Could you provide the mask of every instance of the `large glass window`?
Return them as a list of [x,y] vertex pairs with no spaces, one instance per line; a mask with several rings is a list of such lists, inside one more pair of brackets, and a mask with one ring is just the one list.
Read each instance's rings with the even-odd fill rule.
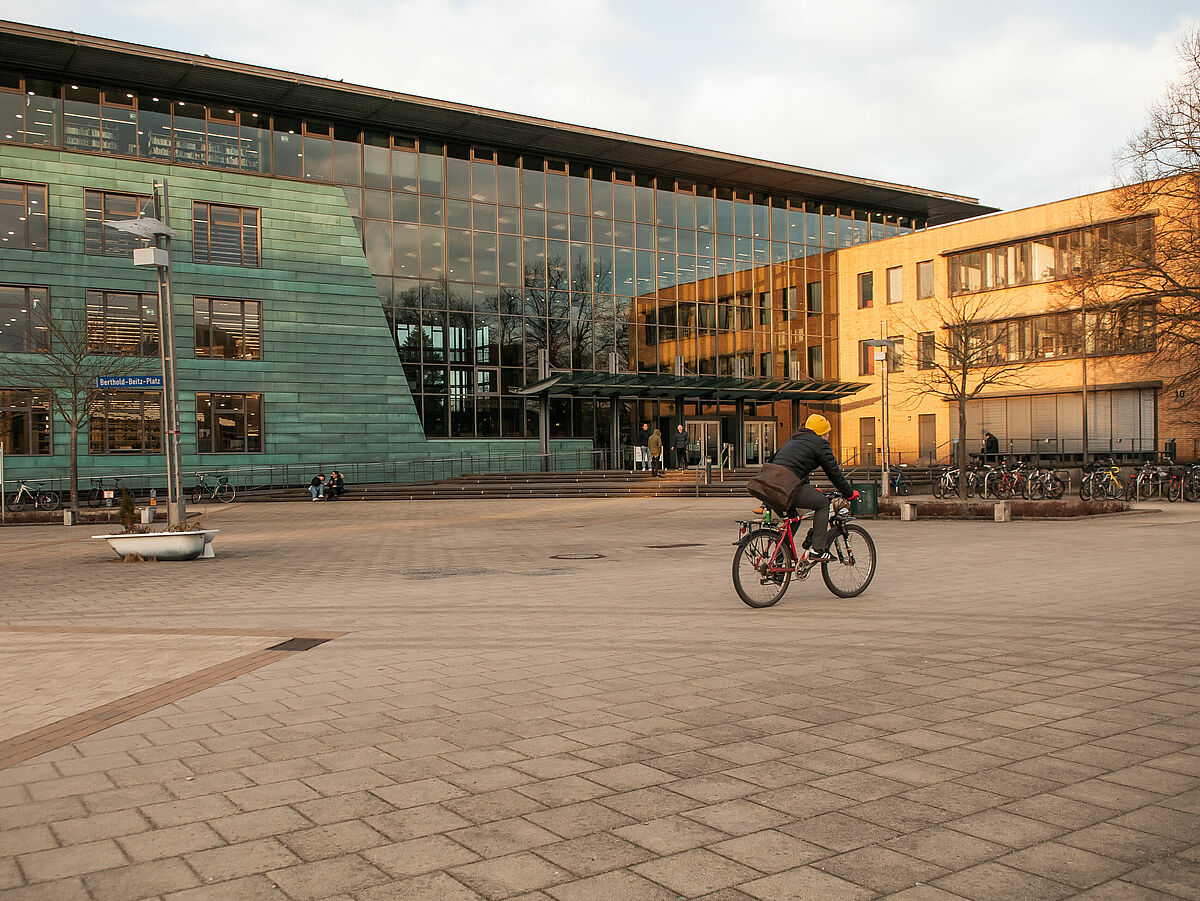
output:
[[50,349],[49,322],[49,297],[48,288],[0,285],[0,352],[20,353],[41,352]]
[[50,406],[46,396],[36,391],[13,389],[0,389],[0,446],[6,455],[49,455],[51,451],[51,423]]
[[47,186],[7,181],[0,181],[0,248],[14,248],[36,250],[46,250],[48,246],[47,213]]
[[129,356],[155,356],[159,354],[159,330],[157,312],[158,296],[150,294],[89,290],[85,292],[86,312],[86,335],[88,349],[90,353]]
[[257,453],[263,450],[262,394],[197,393],[196,398],[196,422],[197,448],[199,453]]
[[1152,218],[1143,217],[1078,229],[992,247],[967,251],[950,256],[951,294],[960,294],[1060,280],[1076,275],[1086,267],[1113,269],[1134,265],[1154,257],[1154,224]]
[[149,213],[151,198],[147,195],[141,195],[85,190],[85,225],[84,232],[86,253],[130,257],[134,249],[142,243],[136,236],[107,226],[107,222],[135,219],[143,212]]
[[221,205],[196,201],[193,205],[193,258],[195,262],[224,264],[256,267],[260,265],[259,242],[259,211],[253,208]]
[[196,297],[194,301],[195,355],[199,358],[242,360],[262,360],[262,323],[261,302],[250,300],[204,298]]
[[145,392],[107,392],[91,405],[89,413],[89,453],[93,455],[116,454],[162,454],[163,443],[162,426],[161,391]]

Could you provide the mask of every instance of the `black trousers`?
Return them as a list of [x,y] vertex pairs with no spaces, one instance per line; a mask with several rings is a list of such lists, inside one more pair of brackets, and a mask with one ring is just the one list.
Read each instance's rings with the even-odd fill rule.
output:
[[676,467],[678,469],[683,469],[687,468],[687,448],[674,448]]
[[802,509],[810,509],[815,511],[813,520],[811,549],[822,551],[826,549],[829,514],[829,500],[826,495],[806,482],[794,496],[794,507]]

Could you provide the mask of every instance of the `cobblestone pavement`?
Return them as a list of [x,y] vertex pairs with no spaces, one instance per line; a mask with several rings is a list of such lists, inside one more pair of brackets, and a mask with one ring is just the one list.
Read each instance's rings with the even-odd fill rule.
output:
[[[726,500],[593,500],[235,505],[211,512],[219,558],[182,564],[121,564],[85,530],[27,526],[0,530],[0,707],[50,721],[175,678],[188,668],[219,674],[115,715],[111,726],[0,770],[0,899],[502,899],[785,899],[1200,898],[1200,632],[1196,620],[1200,507],[1071,523],[868,522],[882,557],[873,589],[855,601],[836,600],[818,580],[794,584],[778,607],[756,611],[739,603],[729,581],[733,519],[750,505]],[[346,633],[299,653],[262,652],[289,635]],[[241,674],[226,662],[259,653]],[[552,559],[582,552],[606,555],[596,560]]]

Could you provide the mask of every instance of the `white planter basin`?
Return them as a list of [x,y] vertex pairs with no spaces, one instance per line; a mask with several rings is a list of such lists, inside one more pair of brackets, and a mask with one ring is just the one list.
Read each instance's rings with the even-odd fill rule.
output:
[[204,538],[204,544],[203,551],[201,555],[202,558],[211,558],[216,557],[212,546],[212,542],[220,530],[214,529],[203,530]]
[[199,557],[205,548],[206,530],[183,532],[156,532],[141,534],[123,534],[92,536],[92,538],[105,540],[119,557],[136,554],[148,559],[152,557],[161,560],[190,560]]

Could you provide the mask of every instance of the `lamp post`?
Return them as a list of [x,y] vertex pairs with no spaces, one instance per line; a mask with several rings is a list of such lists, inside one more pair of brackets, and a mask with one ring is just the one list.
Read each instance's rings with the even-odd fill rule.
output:
[[895,345],[894,341],[887,339],[874,339],[864,342],[869,346],[874,348],[874,359],[881,364],[882,443],[881,484],[881,496],[886,497],[890,496],[890,423],[888,386],[889,364],[888,357]]
[[153,198],[154,216],[106,222],[107,226],[154,242],[153,246],[136,248],[133,253],[134,266],[155,266],[158,285],[158,312],[160,336],[160,358],[163,393],[163,420],[166,443],[168,525],[174,527],[184,522],[186,517],[182,489],[178,395],[174,340],[174,324],[170,264],[170,240],[176,234],[169,224],[167,185],[164,179],[154,183]]

